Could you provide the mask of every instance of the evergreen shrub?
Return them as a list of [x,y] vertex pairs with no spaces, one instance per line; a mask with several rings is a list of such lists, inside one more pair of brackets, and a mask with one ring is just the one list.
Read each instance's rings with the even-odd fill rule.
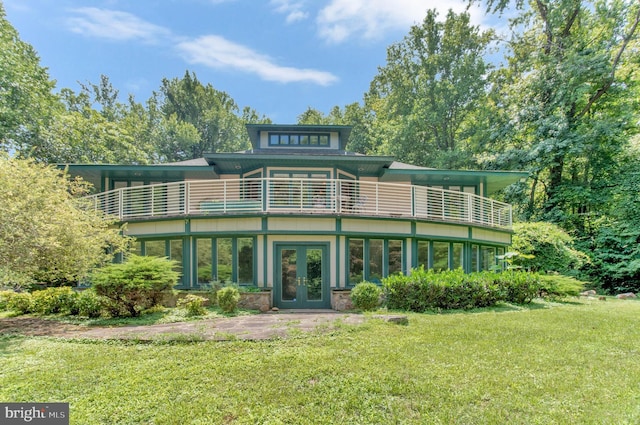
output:
[[139,316],[141,312],[159,303],[163,296],[162,292],[170,289],[177,283],[178,273],[174,270],[175,262],[166,258],[146,256],[131,255],[124,263],[111,264],[95,271],[92,276],[93,288],[97,294],[106,297],[109,302],[108,308],[113,316]]

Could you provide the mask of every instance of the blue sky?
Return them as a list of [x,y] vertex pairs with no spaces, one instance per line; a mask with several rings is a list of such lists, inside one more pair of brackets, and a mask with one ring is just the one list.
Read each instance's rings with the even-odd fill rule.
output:
[[[7,18],[23,39],[34,47],[58,89],[67,87],[79,92],[79,82],[99,83],[101,73],[107,75],[123,100],[132,93],[137,101],[144,102],[160,86],[162,78],[181,78],[187,70],[195,72],[199,80],[229,94],[241,108],[249,106],[280,124],[294,123],[309,106],[327,114],[331,108],[361,101],[379,67],[385,64],[387,46],[402,40],[412,25],[421,22],[429,8],[437,8],[443,18],[450,7],[458,13],[465,8],[463,1],[412,0],[98,0],[0,0],[4,5]],[[474,8],[471,12],[475,25],[483,25],[483,12]]]

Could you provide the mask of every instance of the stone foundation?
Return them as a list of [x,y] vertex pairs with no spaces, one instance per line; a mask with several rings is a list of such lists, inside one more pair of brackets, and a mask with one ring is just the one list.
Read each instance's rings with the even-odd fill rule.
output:
[[[266,291],[262,292],[240,292],[240,301],[237,303],[239,308],[254,310],[265,312],[270,310],[272,306],[271,291]],[[205,306],[212,305],[216,303],[211,299],[213,294],[209,291],[203,291],[190,290],[186,291],[166,291],[161,304],[167,307],[176,307],[177,301],[189,294],[197,295],[206,298],[207,301],[203,302]]]
[[272,306],[272,296],[271,291],[267,291],[263,292],[249,292],[241,293],[241,298],[237,306],[244,309],[258,310],[261,312],[265,312],[270,310]]
[[331,292],[331,307],[333,310],[340,311],[351,310],[353,307],[352,302],[350,297],[351,291],[343,289],[333,289]]

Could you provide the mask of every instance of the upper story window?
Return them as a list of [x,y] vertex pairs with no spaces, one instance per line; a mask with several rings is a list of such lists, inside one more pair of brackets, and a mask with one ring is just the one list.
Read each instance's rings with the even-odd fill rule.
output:
[[330,137],[329,133],[269,133],[269,146],[296,147],[315,147],[328,148],[330,145]]

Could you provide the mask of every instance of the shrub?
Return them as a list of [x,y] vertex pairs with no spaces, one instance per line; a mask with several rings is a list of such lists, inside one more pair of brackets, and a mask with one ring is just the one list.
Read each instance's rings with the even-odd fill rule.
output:
[[29,313],[33,311],[33,303],[32,294],[25,292],[19,293],[14,293],[9,299],[7,303],[7,309],[12,310],[21,314]]
[[497,279],[498,285],[502,288],[503,294],[503,300],[510,303],[521,304],[529,303],[540,294],[542,287],[540,275],[534,273],[530,273],[522,271],[510,271],[498,274]]
[[0,311],[3,311],[8,309],[7,305],[10,299],[16,292],[11,290],[7,290],[5,291],[0,291]]
[[557,298],[561,298],[569,296],[578,296],[584,289],[586,283],[575,278],[567,276],[555,274],[549,275],[540,275],[541,283],[541,295],[546,297]]
[[376,309],[380,302],[381,288],[377,285],[370,282],[361,282],[354,287],[351,292],[351,299],[354,307],[366,311]]
[[530,223],[516,223],[513,227],[514,233],[512,247],[517,253],[526,254],[513,258],[513,264],[535,272],[542,272],[553,271],[561,273],[575,271],[585,264],[588,260],[587,256],[574,248],[574,241],[572,237],[557,225],[544,222],[534,222]]
[[32,292],[32,298],[33,304],[32,309],[34,313],[45,315],[66,312],[70,311],[75,301],[77,295],[69,286],[64,286],[62,287],[52,287]]
[[177,300],[177,307],[182,308],[186,310],[188,316],[200,316],[206,314],[207,311],[203,305],[207,299],[201,296],[196,295],[192,294],[187,294],[184,298]]
[[94,289],[89,289],[79,292],[70,313],[85,317],[94,318],[100,317],[105,306],[105,298],[102,297],[95,293]]
[[520,271],[504,272],[500,273],[492,272],[485,272],[466,274],[460,269],[451,271],[437,272],[421,268],[412,270],[410,276],[396,275],[383,279],[383,285],[388,308],[423,312],[430,309],[469,309],[493,306],[500,301],[506,301],[519,304],[531,302],[540,292],[541,286],[538,275]]
[[238,303],[240,299],[240,294],[237,288],[232,286],[224,287],[217,291],[216,296],[217,302],[223,312],[230,313],[236,310]]
[[106,297],[109,301],[108,308],[113,316],[127,315],[135,317],[140,315],[143,310],[147,309],[160,302],[162,298],[162,291],[170,289],[177,283],[178,273],[173,270],[176,262],[163,258],[132,255],[123,263],[109,265],[95,271],[92,276],[93,287],[97,294]]

